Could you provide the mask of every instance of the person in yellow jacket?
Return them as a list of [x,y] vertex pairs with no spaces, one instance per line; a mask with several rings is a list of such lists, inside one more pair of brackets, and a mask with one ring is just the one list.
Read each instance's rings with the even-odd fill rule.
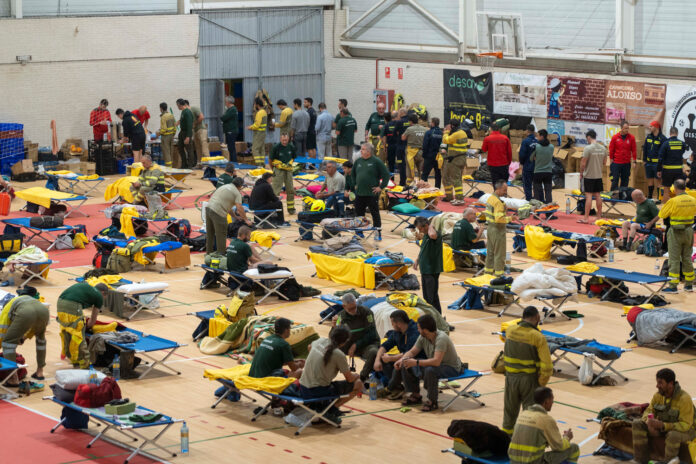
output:
[[665,442],[664,456],[666,462],[678,464],[680,447],[684,443],[688,443],[696,438],[694,406],[690,395],[682,389],[676,379],[675,373],[671,369],[663,368],[656,373],[657,391],[652,398],[641,419],[634,420],[632,424],[634,460],[642,464],[648,463],[650,459],[651,441],[657,438],[663,438]]
[[492,274],[499,277],[503,275],[505,270],[506,242],[506,228],[508,223],[518,219],[516,214],[506,216],[506,207],[501,198],[507,195],[507,185],[505,181],[498,179],[494,185],[494,192],[488,199],[486,203],[485,215],[487,224],[487,254],[484,268],[484,272],[488,274]]
[[445,197],[441,200],[457,205],[463,204],[464,200],[463,193],[462,176],[466,165],[467,151],[469,147],[468,137],[464,130],[460,129],[460,123],[457,119],[452,119],[443,132],[442,142],[447,145],[447,153],[444,157],[442,169],[442,180],[445,193]]
[[280,130],[280,135],[290,135],[290,128],[293,112],[292,108],[288,107],[286,101],[282,99],[279,99],[276,104],[281,110],[278,122],[275,123],[275,127]]
[[161,114],[160,119],[160,128],[157,133],[161,140],[161,150],[166,166],[171,168],[173,165],[173,157],[176,152],[174,149],[174,136],[176,132],[176,120],[173,114],[168,111],[168,106],[166,102],[162,102],[160,105]]
[[[521,413],[517,421],[508,450],[508,454],[511,464],[559,464],[563,462],[576,463],[579,457],[579,446],[571,442],[573,435],[571,428],[561,434],[556,421],[548,414],[553,406],[554,398],[552,390],[547,387],[539,387],[533,392],[534,404]],[[545,450],[550,447],[550,451]]]
[[546,385],[553,371],[553,365],[546,338],[539,330],[540,314],[534,306],[529,306],[524,309],[522,319],[517,325],[512,325],[506,329],[504,351],[505,379],[503,431],[512,434],[521,407],[526,408],[533,404],[535,388]]
[[142,162],[143,168],[139,175],[138,180],[131,185],[134,192],[134,200],[135,204],[147,204],[147,199],[150,193],[155,192],[163,193],[166,189],[165,187],[164,174],[159,168],[153,167],[153,163],[151,157],[145,154],[142,158]]
[[265,143],[267,127],[267,114],[264,108],[264,104],[261,98],[256,97],[254,101],[254,109],[256,111],[253,124],[247,127],[247,129],[253,131],[252,148],[252,154],[254,159],[254,163],[258,166],[264,166],[265,162]]
[[676,293],[680,277],[680,268],[684,276],[685,284],[684,291],[693,292],[694,268],[691,258],[693,251],[694,235],[693,226],[696,213],[696,198],[685,193],[685,180],[677,179],[673,185],[676,196],[670,199],[662,208],[658,216],[664,220],[669,219],[669,228],[667,232],[668,259],[669,265],[669,287],[662,292]]

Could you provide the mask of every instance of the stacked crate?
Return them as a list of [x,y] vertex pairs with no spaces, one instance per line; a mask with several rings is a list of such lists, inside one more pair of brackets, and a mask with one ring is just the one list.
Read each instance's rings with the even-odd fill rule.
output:
[[24,146],[23,125],[15,123],[0,123],[0,173],[4,175],[11,175],[11,166],[24,159]]

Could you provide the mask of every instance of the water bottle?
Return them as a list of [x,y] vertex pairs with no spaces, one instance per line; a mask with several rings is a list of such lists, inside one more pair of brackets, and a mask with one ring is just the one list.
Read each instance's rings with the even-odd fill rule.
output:
[[505,273],[509,275],[511,272],[511,252],[509,251],[506,252],[505,269]]
[[116,355],[112,365],[112,371],[113,377],[116,381],[120,380],[120,356]]
[[376,377],[374,373],[373,372],[370,376],[369,381],[369,399],[372,400],[376,400],[377,398],[377,381]]
[[608,261],[609,263],[613,263],[614,261],[614,245],[613,240],[609,239],[607,249],[608,247]]
[[570,197],[567,197],[566,200],[566,214],[569,215],[571,214],[571,201]]
[[99,384],[98,376],[97,375],[97,371],[95,370],[93,365],[90,365],[89,370],[89,383],[92,384]]
[[180,449],[181,447],[180,454],[183,455],[188,455],[189,451],[189,430],[186,423],[184,421],[180,431]]
[[657,259],[656,259],[654,268],[655,270],[656,275],[660,275],[661,271],[661,262],[659,258]]

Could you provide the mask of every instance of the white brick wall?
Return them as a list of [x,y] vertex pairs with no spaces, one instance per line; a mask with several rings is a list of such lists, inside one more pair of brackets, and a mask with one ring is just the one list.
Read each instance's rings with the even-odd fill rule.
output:
[[[56,120],[59,145],[68,137],[79,137],[85,140],[92,137],[89,114],[102,98],[108,98],[113,119],[117,119],[114,113],[118,107],[131,110],[145,104],[153,117],[149,129],[156,130],[159,125],[159,103],[165,100],[171,107],[180,96],[197,105],[200,97],[199,82],[199,64],[196,57],[198,38],[198,16],[193,15],[64,18],[0,20],[0,54],[0,122],[24,123],[25,137],[43,146],[51,143],[50,120]],[[32,55],[32,62],[22,66],[16,62],[15,55]]]

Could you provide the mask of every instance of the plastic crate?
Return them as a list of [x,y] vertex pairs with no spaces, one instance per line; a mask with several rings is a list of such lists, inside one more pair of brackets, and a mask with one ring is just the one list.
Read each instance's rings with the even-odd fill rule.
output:
[[11,175],[11,167],[15,164],[19,162],[25,158],[23,152],[22,154],[0,158],[0,174],[7,175]]
[[12,138],[0,138],[0,157],[13,156],[24,152],[24,138],[18,138],[14,137]]
[[126,159],[118,160],[118,166],[117,173],[120,174],[125,174],[128,166],[134,163],[134,158],[128,158]]
[[23,124],[13,123],[0,123],[0,132],[3,131],[16,131],[23,130]]

